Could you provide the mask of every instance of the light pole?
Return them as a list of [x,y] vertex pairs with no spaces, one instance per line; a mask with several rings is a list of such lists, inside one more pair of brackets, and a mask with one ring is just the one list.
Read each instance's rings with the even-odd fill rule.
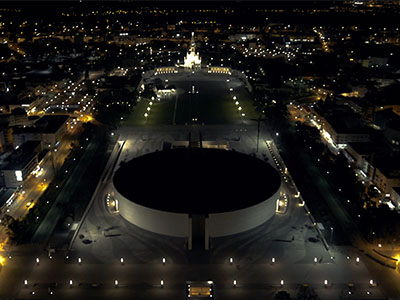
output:
[[259,148],[259,144],[260,128],[260,122],[263,121],[268,120],[266,119],[261,119],[261,115],[258,115],[260,116],[256,119],[250,119],[253,120],[257,121],[257,132],[256,149],[256,153],[258,152]]

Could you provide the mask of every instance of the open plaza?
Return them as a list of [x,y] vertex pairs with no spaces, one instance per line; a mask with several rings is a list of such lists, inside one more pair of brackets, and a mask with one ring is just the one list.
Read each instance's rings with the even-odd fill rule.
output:
[[[201,111],[207,111],[207,105],[236,105],[229,102],[232,95],[227,90],[225,98],[218,97],[197,99],[198,106],[186,105],[190,97],[181,97],[179,107],[191,107],[190,115],[181,114],[177,125],[158,125],[124,126],[114,133],[119,138],[85,217],[79,225],[69,248],[58,249],[49,257],[49,253],[41,251],[34,253],[28,262],[25,258],[20,260],[16,252],[12,263],[32,266],[22,275],[10,277],[10,281],[18,279],[15,283],[20,299],[35,299],[46,298],[50,293],[59,299],[124,299],[129,296],[135,299],[185,299],[185,282],[214,281],[214,297],[218,299],[271,299],[277,291],[283,290],[295,295],[301,287],[311,289],[323,299],[384,299],[379,287],[379,278],[372,278],[365,264],[370,264],[369,259],[353,248],[330,245],[320,234],[320,230],[305,206],[274,144],[272,135],[261,125],[259,148],[257,152],[257,122],[238,115],[236,110],[231,110],[238,123],[211,125],[207,122],[194,123],[189,120],[195,116],[202,117]],[[170,148],[199,147],[200,139],[205,147],[221,148],[249,155],[272,166],[280,175],[282,180],[280,206],[273,206],[274,216],[253,229],[241,233],[209,239],[209,249],[187,249],[187,237],[172,237],[145,230],[126,220],[116,206],[113,190],[113,174],[124,164],[138,157],[159,151],[174,151],[162,149],[168,144]],[[263,189],[263,174],[250,172],[242,173],[240,167],[236,173],[228,175],[234,179],[228,188],[227,195],[246,187],[240,194],[252,194],[250,189]],[[161,201],[169,201],[186,189],[177,182],[159,193],[166,195]],[[159,189],[157,182],[168,176],[169,169],[145,178],[154,189]],[[249,177],[261,178],[259,186],[242,186],[242,182]],[[200,87],[206,87],[208,80],[200,81],[189,80],[181,85]],[[133,192],[143,188],[133,180],[130,187]],[[218,172],[221,177],[227,176],[222,169],[210,168],[209,172]],[[187,202],[191,201],[188,193]],[[155,125],[160,121],[154,119]]]
[[[9,295],[17,295],[17,299],[188,299],[191,292],[222,300],[239,299],[273,299],[278,292],[284,291],[294,296],[302,292],[314,299],[335,300],[370,300],[387,299],[383,292],[387,286],[381,284],[375,261],[354,247],[333,245],[334,227],[326,228],[313,217],[279,153],[275,142],[279,134],[267,128],[255,108],[251,87],[244,72],[221,66],[204,66],[195,48],[194,33],[183,65],[157,68],[144,72],[137,88],[138,94],[137,105],[129,116],[121,117],[121,126],[111,132],[115,145],[81,221],[68,224],[71,230],[64,236],[52,235],[44,249],[35,244],[19,247],[9,251],[7,264],[1,274],[0,287],[9,285]],[[386,273],[397,274],[397,270],[389,269]]]

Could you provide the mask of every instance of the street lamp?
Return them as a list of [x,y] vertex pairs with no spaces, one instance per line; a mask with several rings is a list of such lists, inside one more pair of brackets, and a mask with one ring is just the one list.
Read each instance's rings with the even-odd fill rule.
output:
[[40,262],[39,258],[36,258],[36,264],[39,265],[39,260]]
[[328,280],[324,280],[324,284],[325,288],[326,288],[328,284]]
[[271,261],[273,265],[276,261],[275,257],[274,256],[271,260]]
[[162,279],[160,282],[161,287],[163,288],[164,286],[164,281]]
[[280,284],[283,288],[284,282],[283,278],[280,282]]
[[78,259],[78,263],[81,264],[82,263],[82,259],[79,257]]
[[236,278],[234,281],[233,279],[233,286],[236,287],[237,283],[237,282]]
[[115,280],[114,282],[116,289],[118,286],[118,280]]
[[231,256],[229,260],[230,264],[233,264],[233,258]]
[[28,283],[28,280],[25,279],[24,282],[25,287],[27,287]]
[[122,256],[120,259],[121,265],[125,264],[124,263],[124,258]]
[[72,280],[69,280],[69,284],[70,288],[72,288],[73,282]]
[[318,261],[317,257],[314,257],[314,263],[316,264]]
[[358,257],[356,257],[356,263],[358,264],[360,262],[360,258]]
[[162,261],[162,262],[164,266],[166,262],[166,258],[164,257],[163,256]]
[[369,283],[371,287],[374,286],[374,281],[371,279],[369,282]]

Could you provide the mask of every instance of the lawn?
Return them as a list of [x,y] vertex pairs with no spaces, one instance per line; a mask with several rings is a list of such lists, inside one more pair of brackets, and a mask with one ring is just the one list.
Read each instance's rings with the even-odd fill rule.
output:
[[[239,124],[244,120],[258,117],[252,102],[251,96],[241,82],[237,80],[226,82],[226,75],[218,78],[213,77],[212,80],[205,78],[201,80],[191,79],[182,80],[182,77],[170,78],[169,83],[175,86],[177,90],[176,95],[161,99],[161,101],[153,101],[147,120],[144,116],[149,105],[150,99],[142,99],[137,105],[134,111],[124,123],[126,126],[149,125],[186,124]],[[234,96],[238,97],[239,105],[235,105]],[[237,111],[240,105],[242,108],[241,112]],[[245,113],[245,117],[241,117],[241,113]],[[194,93],[191,92],[194,84]],[[229,91],[232,86],[233,91]]]

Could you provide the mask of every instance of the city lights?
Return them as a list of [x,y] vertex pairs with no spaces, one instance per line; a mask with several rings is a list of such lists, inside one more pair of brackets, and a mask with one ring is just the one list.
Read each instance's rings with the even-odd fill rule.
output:
[[306,2],[284,1],[277,3],[262,1],[249,5],[243,2],[207,3],[122,1],[125,3],[72,2],[67,5],[14,2],[0,4],[0,132],[0,270],[4,299],[27,298],[87,299],[89,289],[91,298],[134,296],[140,298],[206,298],[228,299],[239,293],[250,299],[262,298],[281,299],[305,295],[320,299],[347,298],[400,299],[400,290],[394,287],[393,274],[400,270],[398,214],[400,207],[400,28],[399,24],[400,4],[396,1],[357,1]]

